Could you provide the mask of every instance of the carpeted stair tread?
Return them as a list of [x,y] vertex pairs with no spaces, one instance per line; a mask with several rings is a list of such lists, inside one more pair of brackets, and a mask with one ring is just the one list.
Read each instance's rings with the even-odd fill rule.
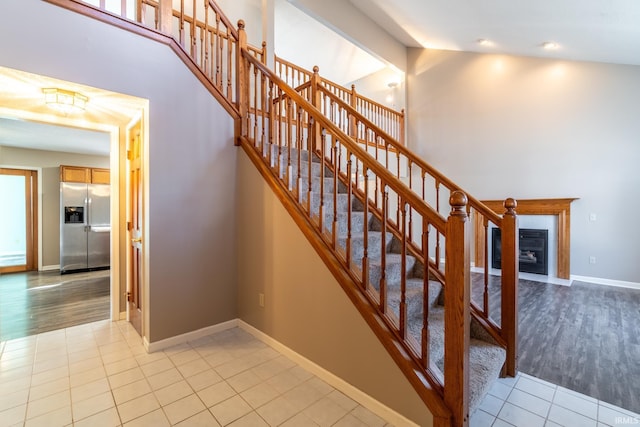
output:
[[484,341],[473,338],[470,341],[470,352],[469,361],[470,367],[469,390],[469,413],[472,414],[479,405],[493,384],[499,376],[506,359],[506,350],[500,346]]

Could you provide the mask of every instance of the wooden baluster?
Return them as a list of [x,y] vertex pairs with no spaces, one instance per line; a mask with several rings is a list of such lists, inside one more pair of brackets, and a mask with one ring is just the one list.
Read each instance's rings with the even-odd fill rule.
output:
[[205,16],[204,27],[201,32],[205,35],[201,43],[201,50],[204,49],[203,59],[204,63],[204,72],[207,76],[210,71],[209,45],[208,41],[210,36],[209,33],[209,4],[208,0],[205,0],[205,10],[204,12]]
[[[348,135],[352,137],[355,140],[357,140],[357,133],[356,120],[353,115],[349,121],[348,128]],[[351,93],[349,97],[349,105],[355,109],[357,108],[356,90],[354,84],[352,84],[351,89]]]
[[267,64],[267,42],[265,41],[262,42],[261,58],[261,62],[265,65]]
[[427,369],[429,368],[429,344],[430,340],[429,333],[429,281],[429,227],[428,220],[423,216],[422,227],[423,231],[422,236],[422,251],[424,255],[423,270],[423,317],[422,322],[423,324],[421,337],[422,360],[423,367]]
[[452,412],[452,425],[459,426],[468,426],[469,418],[469,350],[470,328],[470,255],[468,233],[468,218],[466,212],[467,198],[465,194],[459,191],[455,191],[451,195],[449,200],[451,211],[446,224],[446,247],[444,299],[445,303],[444,317],[445,327],[445,351],[446,357],[444,363],[444,398],[445,402]]
[[[352,200],[354,196],[353,188],[352,167],[352,153],[348,150],[347,173],[347,192],[348,196],[347,203],[347,236],[345,248],[346,252],[346,263],[347,269],[351,269],[351,249],[352,227]],[[365,228],[366,226],[366,217],[365,219]]]
[[269,119],[268,124],[269,128],[268,137],[268,144],[267,149],[268,163],[272,168],[274,165],[273,160],[274,138],[275,126],[274,101],[273,93],[274,85],[273,81],[269,78],[268,87],[269,85],[268,98],[268,105]]
[[399,136],[399,141],[401,145],[406,145],[405,142],[405,110],[403,109],[402,108],[401,113],[399,125],[399,132],[400,138]]
[[240,20],[238,23],[238,30],[239,40],[237,46],[236,58],[237,82],[237,99],[240,116],[239,120],[236,121],[235,140],[236,145],[240,145],[240,141],[239,136],[247,136],[248,129],[246,123],[246,119],[248,118],[249,86],[247,81],[249,77],[249,71],[247,68],[247,63],[242,54],[243,49],[246,49],[246,34],[244,30],[244,21]]
[[[413,240],[413,220],[412,222],[413,214],[413,210],[410,206],[409,209],[409,225],[408,227],[409,231],[409,235],[411,239],[412,242]],[[413,191],[412,180],[411,165],[412,163],[410,159],[407,160],[408,166],[408,167],[409,188]],[[400,174],[398,172],[398,178],[400,178]],[[398,155],[399,157],[399,152]]]
[[[324,229],[324,186],[326,154],[326,129],[322,128],[322,138],[320,146],[320,160],[321,158],[320,167],[320,191],[319,224],[319,228],[322,233]],[[329,135],[331,139],[333,139],[333,135]]]
[[253,122],[252,133],[253,131],[252,137],[254,141],[254,146],[257,141],[258,130],[257,125],[258,127],[257,113],[258,115],[258,97],[259,93],[258,88],[258,68],[253,66],[253,103],[249,109],[250,116],[253,109],[253,118],[254,116]]
[[[363,249],[362,268],[362,286],[363,290],[367,289],[369,277],[369,270],[368,247],[368,227],[364,227]],[[369,214],[369,196],[368,189],[369,185],[368,176],[369,172],[367,167],[363,163],[363,172],[364,196],[363,200],[364,208],[364,218],[368,218]]]
[[[222,71],[221,67],[222,63],[222,48],[223,41],[222,36],[220,30],[220,26],[221,18],[219,14],[216,14],[216,22],[217,48],[215,52],[216,60],[215,58],[216,66],[216,70],[214,83],[222,92]],[[238,21],[238,27],[240,30],[240,22],[242,22],[242,28],[244,31],[244,21]],[[238,52],[240,52],[239,45],[238,47]],[[246,33],[245,35],[245,44],[246,42]]]
[[297,109],[296,124],[296,128],[297,140],[296,144],[297,148],[297,169],[296,174],[297,178],[296,183],[296,189],[298,197],[298,202],[301,203],[302,201],[302,171],[301,166],[302,162],[302,158],[301,151],[302,153],[303,123],[303,111],[302,107],[298,105]]
[[308,167],[307,188],[307,211],[311,218],[311,207],[312,185],[312,159],[315,154],[312,147],[315,147],[317,142],[316,140],[317,136],[316,129],[318,128],[313,117],[309,117],[309,123],[308,138],[312,138],[308,148],[308,156],[307,163]]
[[[380,299],[379,307],[382,313],[386,313],[387,303],[387,293],[386,270],[386,250],[383,250],[381,254],[381,272],[379,285]],[[387,244],[386,238],[387,230],[388,205],[389,199],[388,190],[386,183],[382,183],[382,206],[381,229],[382,248],[386,248]],[[366,216],[365,218],[365,224],[368,223]]]
[[332,243],[334,250],[337,248],[338,228],[338,206],[337,208],[338,200],[338,189],[339,171],[340,163],[339,159],[340,153],[339,154],[338,140],[334,137],[333,144],[333,150],[334,152],[333,157],[335,160],[333,164],[334,169],[333,180],[333,211],[332,234]]
[[184,25],[185,21],[184,10],[184,0],[180,0],[180,11],[179,26],[180,24],[179,33],[179,42],[180,44],[184,49],[185,45],[185,36]]
[[502,219],[501,242],[502,292],[501,309],[501,324],[503,336],[507,343],[506,373],[510,376],[516,376],[518,355],[517,348],[518,316],[517,312],[518,302],[518,266],[519,244],[517,218],[516,211],[517,203],[513,198],[509,198],[504,201],[505,212]]
[[193,13],[191,25],[190,30],[190,54],[191,58],[197,61],[196,46],[196,30],[197,26],[196,21],[196,0],[193,0],[193,10],[192,8]]
[[[440,269],[441,251],[441,245],[440,232],[438,229],[436,232],[436,239],[435,258],[436,256],[435,263],[437,268]],[[435,197],[436,211],[440,214],[440,182],[436,179],[435,184],[436,191],[435,192]]]
[[400,288],[401,290],[400,313],[400,336],[404,339],[406,339],[407,333],[406,293],[407,267],[406,263],[407,251],[407,204],[403,199],[399,205],[401,212],[402,223],[401,228],[402,237],[401,246],[401,284]]
[[286,142],[287,158],[287,175],[286,179],[288,190],[292,192],[292,177],[293,179],[291,159],[292,153],[292,141],[293,137],[292,132],[292,101],[290,97],[287,97],[286,104],[286,128],[287,138]]
[[261,98],[260,96],[261,102],[261,132],[260,145],[261,151],[264,157],[264,152],[266,133],[265,129],[267,125],[266,121],[267,105],[266,80],[266,76],[261,72]]
[[489,315],[489,292],[488,288],[489,280],[489,269],[490,267],[488,263],[488,218],[484,217],[483,225],[484,231],[484,272],[483,276],[484,292],[483,298],[484,310],[483,309],[484,314],[488,319]]
[[144,25],[143,7],[142,0],[137,0],[136,5],[136,21]]

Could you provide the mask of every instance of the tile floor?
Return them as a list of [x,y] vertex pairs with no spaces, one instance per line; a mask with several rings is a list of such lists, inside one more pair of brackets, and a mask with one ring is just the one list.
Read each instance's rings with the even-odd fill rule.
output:
[[[141,344],[139,337],[127,322],[100,321],[84,325],[8,341],[0,342],[0,426],[170,426],[220,426],[247,427],[274,426],[294,427],[335,426],[390,427],[388,423],[241,329],[236,328],[148,355]],[[471,427],[498,426],[533,427],[537,426],[598,427],[640,424],[639,415],[524,374],[498,380],[471,419]]]
[[634,425],[640,425],[640,415],[631,412],[570,390],[519,372],[516,378],[501,378],[492,387],[479,408],[472,416],[470,420],[470,427],[508,427],[512,426],[521,427],[559,427],[596,427]]
[[137,334],[127,322],[98,321],[93,323],[8,341],[0,342],[0,426],[154,426],[231,426],[235,427],[292,426],[390,426],[385,421],[243,330],[236,328],[208,336],[199,340],[150,354],[146,353]]

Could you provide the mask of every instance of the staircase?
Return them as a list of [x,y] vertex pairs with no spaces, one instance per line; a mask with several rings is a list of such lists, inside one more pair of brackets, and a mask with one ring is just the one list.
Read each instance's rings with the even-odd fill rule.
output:
[[[310,184],[311,192],[301,192],[302,206],[309,200],[310,215],[318,220],[322,214],[325,233],[335,236],[339,252],[347,259],[361,260],[367,252],[368,262],[369,291],[381,299],[381,282],[385,280],[388,315],[397,322],[401,315],[402,305],[406,306],[406,327],[408,338],[416,343],[421,341],[423,330],[426,323],[429,339],[429,358],[440,371],[444,371],[445,352],[444,333],[444,297],[442,284],[431,277],[425,281],[425,265],[413,256],[402,257],[402,243],[392,232],[386,231],[378,215],[365,211],[362,199],[348,193],[348,186],[342,181],[333,177],[333,172],[317,155],[305,150],[280,153],[282,148],[267,144],[266,149],[271,151],[269,155],[281,179],[286,180],[289,172],[291,180]],[[473,413],[492,384],[498,377],[506,360],[506,351],[475,321],[471,320],[469,352],[470,381],[469,386],[469,412]],[[323,193],[329,198],[323,204],[322,197]],[[425,296],[423,289],[426,282],[428,289]]]
[[[322,259],[431,412],[436,426],[464,426],[498,375],[516,375],[517,336],[517,229],[514,199],[506,199],[501,216],[487,208],[404,146],[404,113],[390,113],[351,91],[320,78],[317,69],[304,75],[294,89],[265,65],[266,49],[248,46],[242,20],[235,29],[214,0],[194,0],[187,9],[183,0],[175,11],[171,0],[137,0],[134,22],[128,18],[124,0],[121,12],[107,11],[103,0],[96,7],[79,0],[45,0],[168,44],[236,120],[236,144],[241,147],[281,199]],[[479,288],[472,289],[470,279],[472,231],[481,237],[474,250],[476,268],[488,264],[487,238],[490,224],[502,229],[502,286],[498,293],[490,293],[487,268]]]

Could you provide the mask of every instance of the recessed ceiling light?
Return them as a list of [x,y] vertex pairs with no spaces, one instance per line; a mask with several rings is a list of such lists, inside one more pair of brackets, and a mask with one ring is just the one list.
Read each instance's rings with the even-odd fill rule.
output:
[[482,38],[478,39],[477,38],[477,43],[481,45],[482,46],[492,46],[493,44],[490,40]]
[[547,41],[542,44],[542,47],[546,50],[554,50],[558,48],[560,46],[556,43],[551,41]]

